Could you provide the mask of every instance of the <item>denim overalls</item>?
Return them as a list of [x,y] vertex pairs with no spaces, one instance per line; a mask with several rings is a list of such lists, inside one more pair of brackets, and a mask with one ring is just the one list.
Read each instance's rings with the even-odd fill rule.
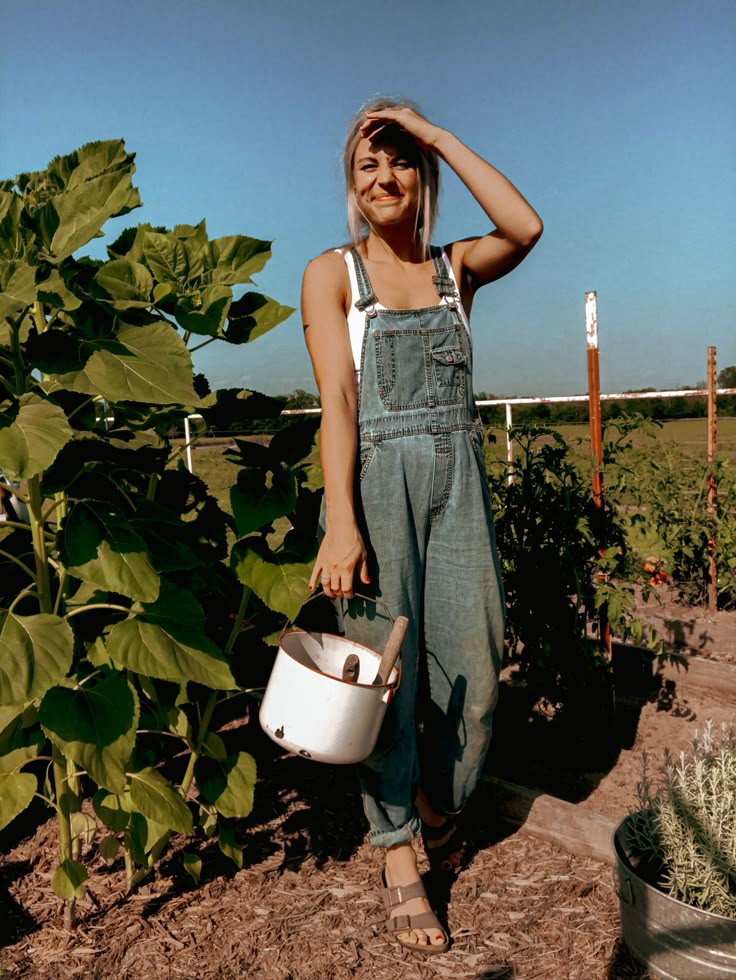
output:
[[[401,684],[388,710],[374,754],[358,766],[372,844],[385,847],[410,841],[422,828],[414,803],[420,781],[434,807],[446,813],[458,812],[475,786],[490,742],[503,644],[505,609],[483,457],[483,432],[473,402],[470,338],[458,312],[459,296],[438,248],[432,248],[436,287],[445,304],[417,310],[376,310],[376,299],[359,253],[352,251],[360,294],[355,306],[366,313],[362,350],[358,413],[360,448],[356,480],[356,512],[368,553],[371,585],[393,615],[406,614],[410,623],[403,646]],[[391,627],[379,607],[357,598],[341,604],[346,636],[381,651]]]

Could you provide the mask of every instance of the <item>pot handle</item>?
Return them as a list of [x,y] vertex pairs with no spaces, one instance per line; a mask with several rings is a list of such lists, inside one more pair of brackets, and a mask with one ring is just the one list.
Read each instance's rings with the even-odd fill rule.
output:
[[[371,597],[354,591],[353,597],[360,598],[375,604],[381,606],[393,626],[395,624],[395,620],[385,603],[380,599],[375,597]],[[325,591],[317,591],[306,599],[302,604],[300,611],[310,602],[315,599],[322,597],[326,597]],[[292,619],[288,619],[282,631],[285,632],[292,623]]]
[[635,905],[634,893],[630,877],[619,870],[614,870],[613,877],[614,890],[620,901],[627,905],[634,907]]

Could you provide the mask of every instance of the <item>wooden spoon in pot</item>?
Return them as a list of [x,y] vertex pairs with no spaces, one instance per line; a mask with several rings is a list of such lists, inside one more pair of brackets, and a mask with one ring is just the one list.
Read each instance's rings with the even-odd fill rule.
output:
[[399,615],[396,619],[384,649],[376,676],[372,685],[384,685],[388,684],[389,677],[400,652],[403,641],[409,622],[407,617]]

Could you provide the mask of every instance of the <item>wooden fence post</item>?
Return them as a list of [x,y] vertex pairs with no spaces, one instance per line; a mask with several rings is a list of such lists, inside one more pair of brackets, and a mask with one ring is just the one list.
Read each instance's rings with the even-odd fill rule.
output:
[[716,347],[708,346],[707,383],[708,394],[707,398],[708,420],[707,449],[708,457],[708,486],[707,509],[711,525],[708,538],[708,574],[707,578],[708,606],[709,612],[713,613],[717,611],[717,575],[715,526],[717,510],[717,484],[716,469],[717,433],[716,363]]
[[[599,360],[597,294],[594,290],[585,293],[585,308],[588,378],[588,393],[593,475],[592,480],[594,504],[602,514],[603,506],[603,481],[602,466],[603,460]],[[607,607],[602,605],[599,615],[599,635],[601,647],[607,654],[611,654],[611,636],[607,613]],[[596,531],[599,536],[598,543],[601,551],[605,549],[606,542],[601,539],[602,519]]]

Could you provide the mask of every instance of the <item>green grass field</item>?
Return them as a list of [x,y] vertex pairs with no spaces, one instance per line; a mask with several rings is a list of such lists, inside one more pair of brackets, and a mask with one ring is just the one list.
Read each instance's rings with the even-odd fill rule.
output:
[[[694,455],[702,455],[704,462],[707,457],[707,419],[684,419],[666,421],[660,426],[654,424],[651,435],[642,432],[631,435],[634,447],[644,450],[654,451],[668,447],[678,447]],[[722,418],[717,423],[717,454],[736,461],[736,418]],[[570,444],[579,440],[581,447],[590,445],[590,430],[587,424],[557,424],[548,426],[557,430]],[[506,450],[506,430],[501,428],[489,428],[489,434],[493,434],[497,440],[488,457],[505,460]]]
[[[701,457],[704,466],[707,460],[707,424],[705,419],[667,421],[660,426],[654,426],[651,433],[632,433],[632,443],[636,451],[633,463],[644,453],[648,455],[666,452],[671,449],[681,449],[695,457]],[[220,439],[215,447],[209,445],[206,436],[193,452],[193,471],[206,482],[211,492],[225,509],[229,511],[229,488],[236,479],[237,467],[225,459]],[[587,462],[590,443],[590,433],[588,424],[555,425],[554,427],[570,445],[577,446],[576,459]],[[719,456],[736,461],[736,418],[719,419],[717,430],[718,436],[717,452]],[[486,449],[486,455],[489,463],[504,461],[506,457],[506,431],[501,428],[488,428],[489,442]],[[490,437],[495,437],[495,442],[490,442]]]

